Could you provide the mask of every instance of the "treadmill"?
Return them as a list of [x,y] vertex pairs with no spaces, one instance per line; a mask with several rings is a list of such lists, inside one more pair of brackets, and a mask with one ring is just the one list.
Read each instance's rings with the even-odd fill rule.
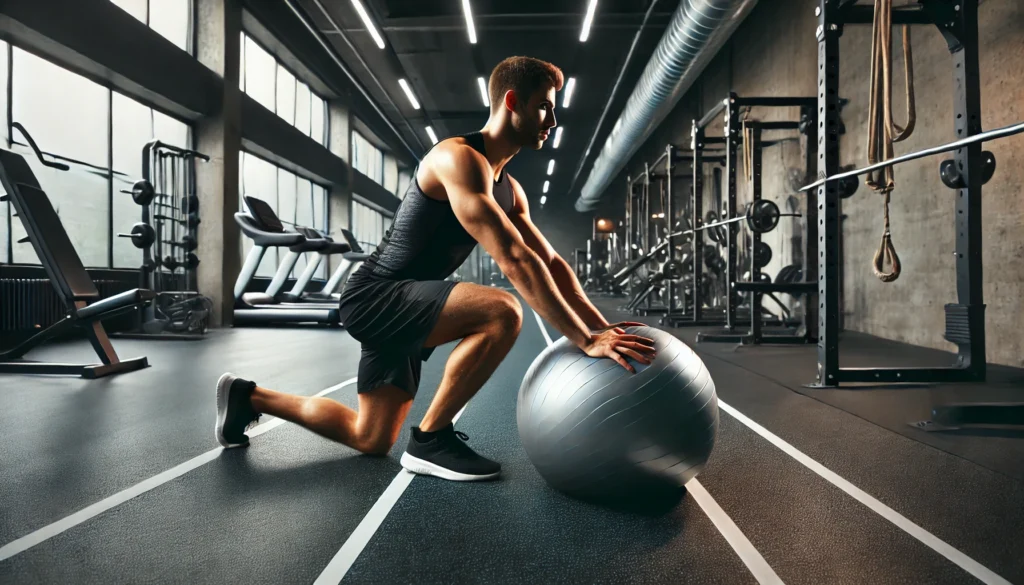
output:
[[[330,282],[320,291],[310,293],[304,292],[315,272],[326,258],[333,255],[342,255],[347,260],[335,270],[335,274],[345,272],[345,266],[351,263],[346,256],[351,254],[351,248],[349,244],[335,241],[331,238],[314,229],[305,227],[297,227],[296,231],[305,235],[308,241],[324,240],[324,243],[311,258],[307,259],[306,268],[298,278],[290,291],[275,296],[282,302],[297,303],[308,303],[339,302],[340,294],[321,294],[330,287]],[[334,273],[330,278],[334,280]]]
[[306,294],[305,297],[315,301],[339,300],[340,294],[337,290],[360,264],[369,258],[371,254],[364,251],[351,231],[344,228],[340,230],[347,243],[349,250],[342,253],[344,262],[337,267],[321,291]]
[[[233,313],[235,325],[295,323],[317,323],[331,325],[341,325],[337,303],[314,304],[308,303],[299,304],[282,302],[278,297],[279,290],[297,261],[299,254],[322,249],[329,243],[323,238],[310,240],[300,232],[286,232],[280,220],[267,203],[255,197],[245,196],[245,202],[252,215],[240,211],[233,216],[244,234],[253,240],[254,244],[247,257],[234,286],[235,309]],[[245,292],[269,247],[290,248],[279,268],[266,292]]]

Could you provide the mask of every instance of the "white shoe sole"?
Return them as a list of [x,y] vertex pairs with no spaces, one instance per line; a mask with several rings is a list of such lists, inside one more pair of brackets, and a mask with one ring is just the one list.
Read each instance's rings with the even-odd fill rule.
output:
[[226,424],[227,408],[231,385],[238,378],[230,373],[225,373],[219,379],[217,383],[216,390],[217,414],[215,426],[215,436],[219,444],[226,448],[232,448],[246,446],[249,442],[241,443],[232,443],[227,440],[223,433],[225,422]]
[[405,451],[400,460],[401,465],[410,472],[422,475],[429,475],[453,481],[481,481],[495,478],[500,475],[500,471],[491,474],[481,475],[475,475],[459,473],[418,458]]

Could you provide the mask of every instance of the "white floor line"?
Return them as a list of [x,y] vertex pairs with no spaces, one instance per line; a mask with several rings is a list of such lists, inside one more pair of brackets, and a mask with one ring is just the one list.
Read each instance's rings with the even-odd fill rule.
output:
[[[366,515],[314,582],[314,585],[338,584],[345,576],[390,512],[416,476],[417,475],[402,468]],[[453,424],[458,421],[468,404],[453,417]]]
[[[6,560],[136,497],[171,481],[214,460],[223,452],[223,448],[218,447],[115,494],[7,544],[0,548],[0,561]],[[258,425],[248,433],[251,438],[273,430],[285,422],[279,418],[266,423]],[[356,378],[352,378],[320,392],[315,396],[324,396],[356,382]]]
[[545,325],[540,316],[536,311],[532,311],[535,317],[542,334],[545,339],[547,346],[553,345],[553,341],[550,336],[546,329]]
[[811,470],[890,522],[986,584],[995,585],[1010,585],[1010,582],[908,519],[800,451],[729,405],[719,401],[719,407],[755,432]]
[[743,533],[700,483],[697,479],[693,478],[686,485],[687,492],[698,504],[727,541],[760,584],[782,584],[783,582]]

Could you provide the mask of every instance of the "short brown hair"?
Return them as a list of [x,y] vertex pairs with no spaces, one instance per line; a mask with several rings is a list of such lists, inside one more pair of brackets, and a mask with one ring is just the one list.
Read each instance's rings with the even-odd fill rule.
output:
[[564,82],[563,72],[555,65],[538,59],[522,56],[515,56],[504,59],[493,70],[490,77],[488,90],[492,110],[499,104],[503,103],[504,96],[507,91],[513,90],[521,100],[526,100],[536,91],[547,85],[553,85],[556,91],[561,90]]

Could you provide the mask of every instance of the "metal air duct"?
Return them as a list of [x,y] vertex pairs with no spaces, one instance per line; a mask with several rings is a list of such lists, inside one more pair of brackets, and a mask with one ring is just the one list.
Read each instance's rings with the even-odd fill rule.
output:
[[575,206],[577,211],[584,212],[596,209],[609,183],[673,108],[736,28],[750,12],[758,0],[682,0],[665,33],[654,52],[594,164]]

